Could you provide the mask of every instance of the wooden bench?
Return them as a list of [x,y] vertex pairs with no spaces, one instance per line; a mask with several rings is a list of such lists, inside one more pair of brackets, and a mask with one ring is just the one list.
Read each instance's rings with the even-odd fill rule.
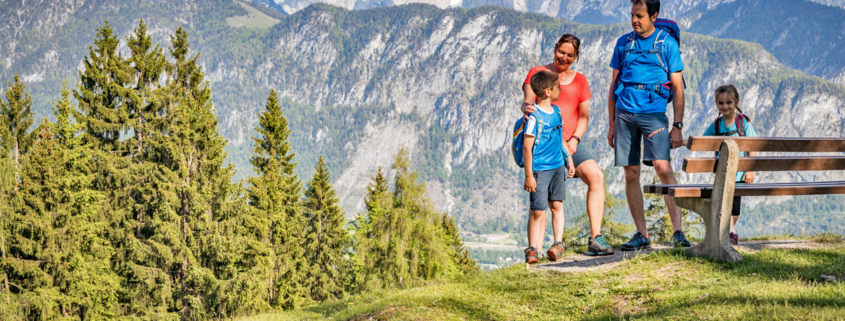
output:
[[688,173],[706,173],[715,172],[715,183],[708,184],[647,185],[643,187],[644,193],[667,194],[675,197],[675,203],[680,207],[696,213],[703,218],[705,227],[705,237],[701,244],[688,249],[689,254],[734,262],[741,261],[742,257],[732,246],[729,239],[729,227],[732,205],[734,196],[767,196],[845,194],[845,181],[770,183],[735,184],[735,172],[788,171],[812,171],[845,170],[845,156],[786,156],[738,157],[740,151],[769,152],[794,152],[809,153],[832,152],[845,152],[845,138],[791,138],[692,136],[687,141],[687,148],[691,151],[720,151],[720,157],[689,157],[684,159],[683,170]]

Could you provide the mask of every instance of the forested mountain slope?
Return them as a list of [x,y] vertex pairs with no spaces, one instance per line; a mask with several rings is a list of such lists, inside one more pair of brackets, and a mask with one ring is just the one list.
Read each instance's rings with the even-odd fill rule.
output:
[[765,1],[739,0],[734,2],[716,7],[702,16],[690,26],[689,31],[721,38],[728,38],[760,43],[785,65],[845,85],[845,63],[840,55],[845,49],[845,9],[831,7],[819,4],[786,0],[769,0]]
[[[66,24],[19,44],[5,57],[12,57],[2,71],[3,80],[19,71],[30,84],[38,115],[46,115],[63,79],[76,82],[75,71],[97,25],[107,18],[120,34],[126,34],[138,18],[144,18],[157,41],[167,42],[164,36],[184,24],[212,86],[221,132],[228,140],[228,154],[242,178],[253,174],[248,163],[257,114],[271,88],[276,88],[293,131],[291,136],[300,175],[310,175],[319,156],[323,154],[348,217],[362,209],[366,183],[379,167],[388,167],[393,156],[403,145],[411,149],[413,165],[420,169],[438,209],[450,212],[466,230],[488,230],[494,221],[497,229],[518,230],[528,197],[520,190],[520,174],[510,156],[510,127],[519,114],[520,85],[530,67],[549,62],[553,44],[563,31],[574,33],[583,39],[582,54],[574,68],[587,76],[592,90],[590,127],[582,145],[591,149],[606,173],[613,193],[622,192],[621,172],[612,167],[612,154],[606,143],[607,116],[606,103],[610,74],[608,64],[615,39],[631,30],[627,24],[600,26],[579,24],[537,14],[529,14],[496,7],[445,10],[421,4],[356,11],[316,4],[285,18],[269,29],[234,28],[225,24],[225,18],[248,14],[243,8],[229,1],[181,2],[164,7],[154,2],[84,3],[69,11]],[[718,84],[735,83],[743,93],[743,107],[751,116],[761,136],[842,136],[843,86],[784,67],[775,57],[756,44],[685,33],[682,51],[686,66],[687,134],[701,134],[716,115],[711,93]],[[782,231],[804,225],[811,230],[826,229],[839,223],[825,213],[842,211],[840,200],[801,198],[808,203],[800,212],[764,212],[770,218],[745,222],[757,232]],[[764,181],[812,179],[816,173],[761,176]],[[576,198],[566,203],[571,213],[580,214],[583,203]],[[679,169],[685,150],[673,151],[674,165]],[[43,12],[69,6],[58,2],[42,5]],[[584,184],[570,184],[577,198],[584,192]],[[21,16],[49,17],[33,8]],[[699,181],[708,177],[682,175],[681,181]],[[745,203],[753,206],[762,200],[751,199]]]

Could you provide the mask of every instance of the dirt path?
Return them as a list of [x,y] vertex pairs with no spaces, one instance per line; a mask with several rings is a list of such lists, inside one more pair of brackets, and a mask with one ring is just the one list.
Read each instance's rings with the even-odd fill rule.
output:
[[[615,255],[596,257],[581,255],[574,255],[561,258],[556,262],[545,263],[532,266],[531,269],[542,270],[548,270],[571,273],[587,271],[591,271],[599,269],[610,269],[637,255],[650,253],[656,251],[664,251],[670,249],[667,245],[655,244],[651,250],[635,251],[625,252],[615,249]],[[764,249],[814,249],[832,246],[818,243],[808,240],[788,239],[785,240],[743,241],[736,247],[741,253],[754,253]]]

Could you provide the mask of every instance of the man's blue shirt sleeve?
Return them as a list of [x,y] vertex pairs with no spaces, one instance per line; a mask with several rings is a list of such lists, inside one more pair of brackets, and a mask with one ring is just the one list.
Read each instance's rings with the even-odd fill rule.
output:
[[684,69],[683,61],[680,52],[678,44],[675,39],[670,36],[666,38],[664,45],[666,49],[664,55],[666,59],[670,74],[681,71]]
[[617,42],[615,46],[610,64],[610,67],[617,70],[621,70],[621,63],[620,59],[621,55],[620,49],[621,45],[620,43],[621,39],[616,41]]

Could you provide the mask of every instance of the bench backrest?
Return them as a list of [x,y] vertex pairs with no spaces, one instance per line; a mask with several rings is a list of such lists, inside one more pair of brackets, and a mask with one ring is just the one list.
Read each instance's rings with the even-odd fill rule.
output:
[[[740,151],[779,152],[804,152],[808,153],[825,152],[845,152],[845,138],[780,138],[746,137],[691,136],[688,140],[687,147],[692,151],[719,151],[722,141],[733,140]],[[799,156],[792,156],[742,157],[738,159],[736,171],[740,172],[755,171],[810,171],[833,170],[845,170],[845,156]],[[689,157],[684,159],[683,170],[688,173],[698,173],[715,172],[718,164],[719,157]]]

